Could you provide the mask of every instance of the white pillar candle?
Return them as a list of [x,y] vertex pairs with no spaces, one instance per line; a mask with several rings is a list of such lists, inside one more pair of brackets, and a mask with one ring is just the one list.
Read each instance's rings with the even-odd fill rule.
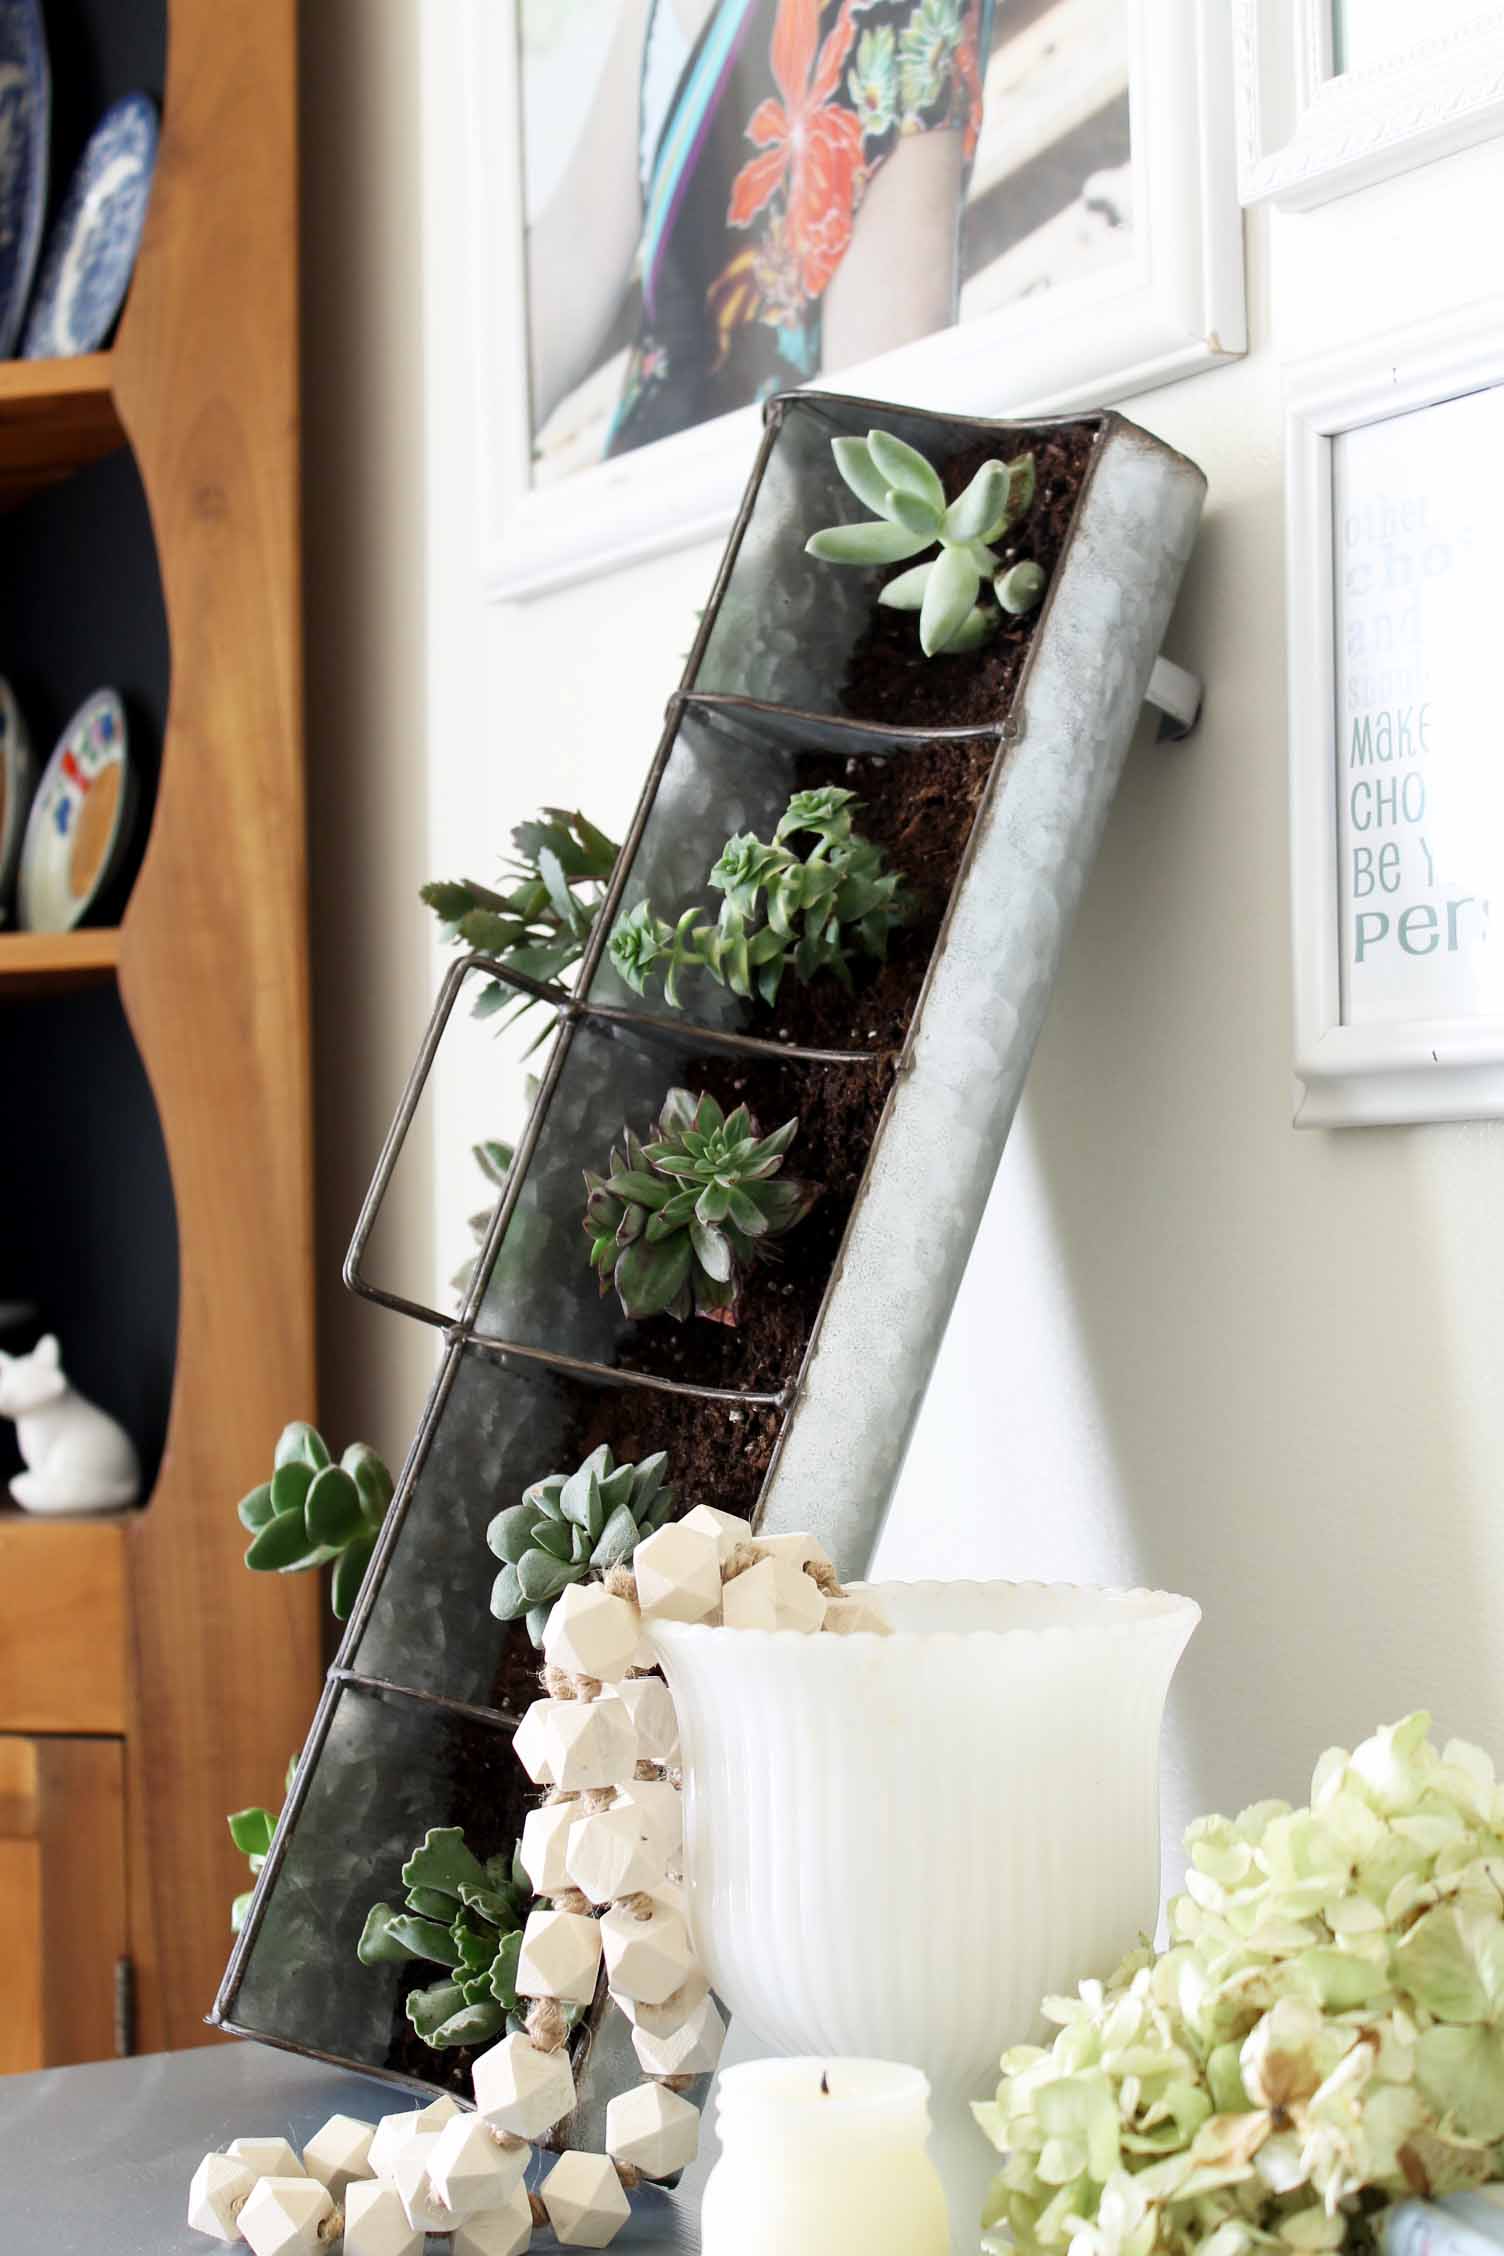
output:
[[727,2069],[719,2081],[717,2121],[722,2153],[705,2186],[701,2230],[702,2256],[860,2256],[947,2256],[951,2242],[941,2181],[925,2150],[929,2127],[927,2080],[919,2069],[881,2061],[811,2058],[750,2062]]

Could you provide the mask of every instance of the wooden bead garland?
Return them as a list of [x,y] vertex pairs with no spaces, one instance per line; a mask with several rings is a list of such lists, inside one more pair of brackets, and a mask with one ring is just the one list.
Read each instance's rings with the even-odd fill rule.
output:
[[[248,2242],[255,2256],[317,2256],[344,2236],[344,2256],[421,2256],[427,2231],[449,2235],[449,2256],[522,2256],[535,2227],[552,2229],[561,2246],[604,2248],[627,2218],[632,2187],[681,2172],[696,2152],[699,2117],[683,2088],[717,2064],[725,2027],[694,1957],[683,1905],[677,1728],[643,1632],[652,1619],[840,1634],[889,1628],[870,1604],[845,1592],[820,1546],[803,1534],[755,1540],[748,1522],[703,1505],[639,1543],[632,1564],[564,1591],[545,1629],[542,1690],[513,1739],[518,1759],[545,1797],[524,1823],[522,1857],[537,1898],[524,1933],[516,1988],[528,2002],[525,2023],[474,2061],[475,2114],[446,2097],[371,2125],[336,2116],[314,2136],[301,2163],[284,2140],[241,2139],[201,2163],[190,2189],[188,2223],[221,2243]],[[645,2082],[608,2103],[606,2154],[562,2153],[532,2194],[523,2182],[532,2147],[576,2105],[564,2006],[590,2003],[604,1955],[612,2000],[628,2019]]]

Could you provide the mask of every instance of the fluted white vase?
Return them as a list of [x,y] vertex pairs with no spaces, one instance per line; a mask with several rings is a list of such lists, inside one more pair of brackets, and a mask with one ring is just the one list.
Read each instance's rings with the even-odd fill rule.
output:
[[1003,1583],[885,1584],[873,1589],[896,1634],[838,1637],[655,1624],[651,1634],[678,1708],[685,1777],[686,1881],[695,1945],[715,1990],[767,2045],[781,2052],[911,2061],[928,2076],[957,2249],[976,2247],[979,2200],[997,2160],[970,2119],[969,2100],[992,2093],[1002,2049],[1038,2033],[1040,1999],[1110,1967],[1157,1923],[1159,1896],[1158,1768],[1162,1712],[1172,1673],[1200,1615],[1193,1602],[1164,1592]]

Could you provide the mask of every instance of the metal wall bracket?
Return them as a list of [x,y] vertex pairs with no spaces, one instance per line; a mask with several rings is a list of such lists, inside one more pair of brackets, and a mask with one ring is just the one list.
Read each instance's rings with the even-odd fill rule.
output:
[[1154,663],[1145,693],[1145,702],[1160,713],[1159,741],[1182,741],[1194,730],[1200,717],[1203,695],[1202,678],[1161,656]]

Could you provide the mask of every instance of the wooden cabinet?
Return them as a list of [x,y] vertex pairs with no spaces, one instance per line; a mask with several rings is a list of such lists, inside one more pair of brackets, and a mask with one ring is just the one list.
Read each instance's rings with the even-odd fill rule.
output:
[[[284,1420],[316,1415],[299,550],[295,0],[71,0],[55,9],[54,80],[66,82],[89,42],[119,71],[123,28],[138,5],[167,26],[163,138],[145,241],[115,345],[75,362],[0,364],[0,674],[30,668],[43,707],[65,704],[95,661],[107,681],[165,621],[165,649],[141,660],[161,691],[146,771],[151,820],[139,872],[117,928],[53,936],[0,933],[0,1291],[38,1300],[84,1386],[138,1424],[151,1492],[136,1514],[66,1523],[0,1510],[0,1930],[8,1939],[4,2069],[96,2056],[115,2046],[116,1997],[134,1996],[133,2043],[143,2051],[211,2041],[203,2023],[230,1945],[228,1905],[246,1880],[224,1813],[275,1798],[318,1695],[321,1598],[314,1579],[247,1575],[234,1501],[263,1476]],[[89,515],[95,493],[139,477],[146,556],[95,554]],[[66,603],[71,555],[80,597]]]

